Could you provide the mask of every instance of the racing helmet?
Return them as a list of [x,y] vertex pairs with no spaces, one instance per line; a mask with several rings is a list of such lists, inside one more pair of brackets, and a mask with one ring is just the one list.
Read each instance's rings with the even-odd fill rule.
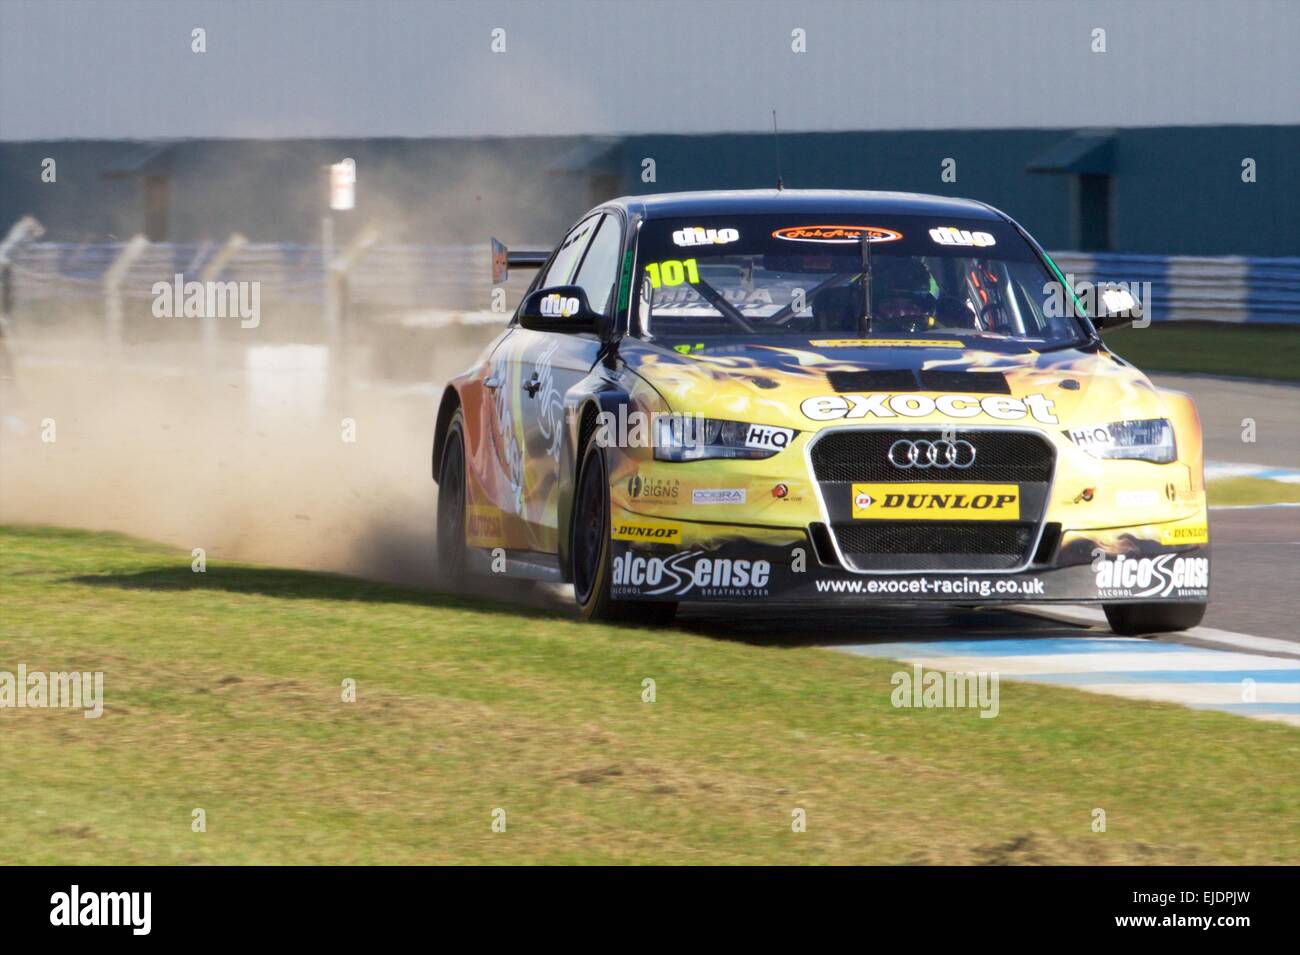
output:
[[937,299],[932,290],[936,287],[929,270],[921,258],[909,256],[881,256],[872,259],[873,330],[895,333],[912,333],[925,331],[934,327]]

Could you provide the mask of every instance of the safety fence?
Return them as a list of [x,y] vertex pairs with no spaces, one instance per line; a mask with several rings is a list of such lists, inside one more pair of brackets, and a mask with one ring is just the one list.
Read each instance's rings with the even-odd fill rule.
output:
[[[10,295],[15,303],[38,301],[92,302],[103,298],[105,285],[115,264],[127,261],[115,284],[126,300],[153,300],[156,282],[172,283],[177,275],[190,280],[258,281],[263,302],[306,305],[321,302],[329,271],[321,246],[261,243],[239,243],[216,271],[211,268],[227,247],[226,243],[151,243],[134,251],[129,243],[75,244],[32,242],[15,249],[9,264]],[[490,304],[491,273],[488,247],[375,244],[370,246],[347,273],[351,301],[381,307],[404,308],[426,306],[485,308]]]
[[1099,284],[1111,282],[1149,284],[1150,298],[1142,304],[1153,321],[1190,320],[1245,323],[1300,324],[1300,258],[1198,257],[1063,252],[1050,254],[1069,279]]
[[[461,310],[504,321],[507,313],[493,300],[489,251],[486,242],[480,245],[402,245],[385,243],[379,234],[362,235],[347,248],[328,251],[317,245],[248,242],[241,236],[205,243],[149,243],[140,236],[125,242],[71,244],[39,241],[39,225],[24,219],[0,246],[0,277],[3,313],[45,304],[98,302],[112,295],[119,308],[155,298],[155,283],[182,281],[258,282],[263,305],[330,306],[330,296],[344,296],[346,308],[365,311],[434,309]],[[1061,252],[1052,255],[1073,282],[1126,283],[1150,290],[1144,311],[1154,321],[1189,320],[1300,324],[1300,258],[1187,257]],[[518,293],[523,284],[514,280],[512,290]]]

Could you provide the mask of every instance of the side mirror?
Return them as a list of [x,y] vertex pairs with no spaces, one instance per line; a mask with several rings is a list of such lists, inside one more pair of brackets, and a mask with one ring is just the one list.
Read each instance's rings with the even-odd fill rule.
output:
[[538,331],[574,333],[598,333],[604,317],[591,309],[584,290],[578,286],[557,286],[535,291],[524,300],[519,315],[519,322],[523,328]]
[[1128,288],[1120,285],[1106,285],[1097,288],[1094,323],[1098,330],[1109,330],[1132,323],[1143,316],[1143,307]]

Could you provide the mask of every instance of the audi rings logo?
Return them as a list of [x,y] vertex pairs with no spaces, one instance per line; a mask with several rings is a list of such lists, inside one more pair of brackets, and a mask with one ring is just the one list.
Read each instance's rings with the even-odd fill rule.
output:
[[976,455],[976,448],[966,440],[946,441],[913,440],[899,439],[890,446],[887,457],[892,466],[901,469],[951,468],[966,469],[973,465]]

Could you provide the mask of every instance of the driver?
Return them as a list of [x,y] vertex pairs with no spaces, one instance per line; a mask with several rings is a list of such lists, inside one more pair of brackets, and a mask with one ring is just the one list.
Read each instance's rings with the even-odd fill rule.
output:
[[957,300],[936,294],[939,286],[922,260],[918,257],[881,255],[872,261],[873,331],[891,333],[919,333],[939,327],[970,328],[975,324],[972,314]]

